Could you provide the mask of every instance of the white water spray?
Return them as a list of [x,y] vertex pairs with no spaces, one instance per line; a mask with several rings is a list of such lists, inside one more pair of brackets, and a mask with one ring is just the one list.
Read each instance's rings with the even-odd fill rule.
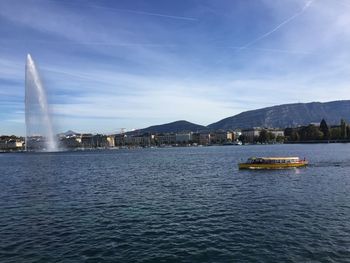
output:
[[57,141],[54,134],[53,129],[52,122],[47,100],[46,92],[39,75],[38,71],[34,62],[30,54],[28,54],[27,57],[25,73],[25,111],[26,133],[26,150],[30,150],[34,148],[32,137],[37,135],[41,136],[45,138],[45,151],[57,151]]

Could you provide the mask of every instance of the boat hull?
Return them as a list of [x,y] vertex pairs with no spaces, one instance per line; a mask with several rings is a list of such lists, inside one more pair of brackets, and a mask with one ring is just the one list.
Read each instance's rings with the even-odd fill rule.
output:
[[261,163],[257,164],[251,163],[241,163],[237,166],[239,166],[239,169],[249,169],[253,170],[258,169],[284,169],[295,168],[304,167],[308,165],[308,162],[306,161],[300,161],[302,162],[294,163],[285,163],[267,164]]

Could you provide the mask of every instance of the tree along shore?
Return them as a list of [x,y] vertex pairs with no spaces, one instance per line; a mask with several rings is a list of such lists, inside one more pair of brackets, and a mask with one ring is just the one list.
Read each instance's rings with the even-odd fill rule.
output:
[[284,142],[287,143],[343,143],[350,142],[350,126],[342,119],[339,126],[328,126],[325,120],[323,119],[319,126],[310,124],[311,125],[294,128],[285,128],[285,138]]

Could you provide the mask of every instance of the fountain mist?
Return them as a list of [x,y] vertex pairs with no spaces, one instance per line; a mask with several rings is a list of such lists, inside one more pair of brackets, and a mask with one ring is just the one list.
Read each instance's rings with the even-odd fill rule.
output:
[[26,133],[26,150],[32,150],[38,147],[35,144],[34,136],[41,136],[45,138],[45,144],[44,148],[48,151],[57,151],[57,141],[53,131],[52,121],[51,116],[48,105],[47,99],[46,92],[39,75],[38,71],[34,62],[30,54],[28,54],[27,57],[25,73],[25,111]]

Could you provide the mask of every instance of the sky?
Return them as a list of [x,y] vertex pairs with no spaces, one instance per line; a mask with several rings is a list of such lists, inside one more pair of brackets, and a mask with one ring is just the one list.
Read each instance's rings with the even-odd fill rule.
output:
[[108,133],[118,132],[122,128],[130,130],[184,119],[204,126],[247,110],[288,103],[350,99],[350,1],[342,0],[141,0],[0,0],[0,134],[25,135],[24,110],[24,74],[26,55],[30,53],[38,66],[47,93],[57,133],[72,129],[77,132]]

